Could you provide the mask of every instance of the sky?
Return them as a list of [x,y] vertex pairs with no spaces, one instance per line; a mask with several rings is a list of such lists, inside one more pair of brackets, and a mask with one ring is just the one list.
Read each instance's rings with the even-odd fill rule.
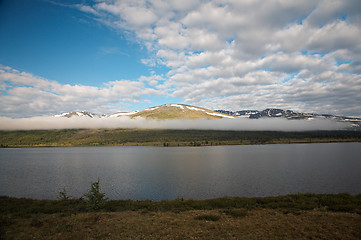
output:
[[132,111],[169,103],[183,103],[211,109],[235,110],[277,108],[299,111],[361,117],[361,0],[241,0],[93,0],[0,0],[0,117],[15,118],[42,116],[82,110],[100,114],[109,114],[121,111]]

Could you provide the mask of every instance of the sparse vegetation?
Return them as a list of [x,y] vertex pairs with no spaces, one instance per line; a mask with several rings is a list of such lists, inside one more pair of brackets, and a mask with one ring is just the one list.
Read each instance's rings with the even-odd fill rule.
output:
[[54,200],[38,200],[18,198],[0,197],[0,239],[140,239],[188,239],[192,238],[203,239],[343,239],[358,239],[361,235],[361,195],[354,196],[347,194],[296,194],[276,197],[252,198],[226,197],[206,200],[178,199],[158,202],[148,201],[116,200],[104,201],[104,212],[93,212],[88,207],[88,201],[82,199]]
[[197,220],[212,221],[216,221],[220,220],[220,216],[218,215],[210,214],[206,214],[208,215],[200,215],[195,217],[194,219]]
[[[108,212],[131,211],[147,210],[148,211],[165,211],[180,212],[194,210],[207,210],[222,209],[225,214],[230,215],[242,215],[247,213],[247,210],[264,209],[283,209],[291,211],[299,210],[302,211],[318,209],[324,211],[355,213],[361,215],[361,195],[354,196],[345,193],[341,194],[300,194],[272,197],[257,197],[253,198],[239,197],[227,197],[204,200],[183,199],[179,198],[174,200],[158,201],[157,202],[148,200],[143,201],[123,200],[107,200],[102,193],[98,196],[98,191],[95,186],[95,195],[99,197],[96,202],[100,199],[102,203],[102,210]],[[88,201],[84,199],[68,199],[67,201],[57,200],[40,200],[0,196],[0,214],[4,215],[9,214],[20,216],[28,216],[32,214],[43,214],[62,213],[66,209],[71,209],[75,213],[94,211],[88,207]],[[242,209],[236,211],[233,209]]]
[[13,131],[0,131],[0,146],[7,147],[31,147],[54,146],[157,146],[203,146],[226,145],[268,144],[287,143],[302,143],[325,142],[361,142],[361,131],[319,131],[297,132],[254,131],[232,131],[188,130],[150,130],[128,129],[79,129],[77,130],[49,130]]
[[227,209],[222,211],[220,211],[227,215],[238,218],[239,217],[246,217],[248,215],[247,210],[233,209]]

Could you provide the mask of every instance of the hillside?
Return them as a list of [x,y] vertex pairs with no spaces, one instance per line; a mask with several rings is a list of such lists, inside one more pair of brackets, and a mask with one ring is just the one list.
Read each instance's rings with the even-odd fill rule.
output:
[[145,109],[141,111],[130,114],[128,116],[133,118],[140,117],[151,119],[156,119],[160,120],[169,119],[208,119],[231,118],[235,118],[227,114],[217,112],[203,108],[188,105],[180,104],[166,104],[159,106]]
[[231,145],[266,144],[289,143],[339,142],[361,142],[361,131],[319,131],[297,132],[252,131],[217,131],[195,130],[152,130],[130,129],[69,129],[67,130],[42,130],[20,131],[0,131],[0,147],[24,147],[67,146],[122,146],[126,145],[139,146],[194,146]]
[[209,119],[232,118],[236,117],[225,113],[218,112],[203,108],[189,105],[179,104],[166,104],[157,106],[145,109],[140,111],[128,112],[119,112],[109,115],[101,115],[92,113],[85,111],[77,111],[59,114],[53,117],[64,117],[68,118],[77,117],[100,118],[108,118],[121,117],[126,116],[132,118],[138,118],[140,117],[148,119],[164,120],[167,119]]

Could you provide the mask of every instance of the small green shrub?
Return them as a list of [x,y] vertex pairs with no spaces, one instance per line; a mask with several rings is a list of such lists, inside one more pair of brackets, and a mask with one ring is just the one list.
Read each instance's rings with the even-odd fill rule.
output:
[[98,181],[91,184],[91,189],[88,191],[89,192],[83,195],[88,198],[88,201],[90,210],[97,211],[101,210],[104,206],[108,198],[105,197],[105,193],[101,193],[100,191],[99,182],[100,181],[98,177]]
[[59,200],[67,200],[71,199],[71,196],[68,196],[68,195],[66,190],[64,186],[63,191],[59,191],[58,201]]

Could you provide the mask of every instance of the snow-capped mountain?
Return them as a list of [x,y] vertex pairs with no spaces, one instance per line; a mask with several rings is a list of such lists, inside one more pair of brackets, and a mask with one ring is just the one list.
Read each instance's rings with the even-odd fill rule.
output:
[[181,104],[164,104],[164,105],[148,108],[141,111],[135,112],[127,116],[135,118],[137,117],[141,117],[149,119],[161,119],[159,120],[168,119],[206,119],[229,118],[233,118],[235,117],[230,115],[217,112],[207,109],[199,107],[189,105]]
[[148,108],[140,111],[128,112],[119,112],[109,115],[100,115],[84,111],[80,111],[60,114],[54,117],[65,117],[69,118],[74,117],[104,118],[102,117],[109,118],[127,116],[131,118],[138,118],[140,117],[148,119],[156,119],[160,120],[169,119],[206,119],[229,118],[235,118],[227,114],[222,113],[199,107],[189,105],[179,104],[164,104],[164,105]]
[[311,120],[317,118],[325,119],[329,119],[341,122],[346,122],[350,123],[354,127],[361,127],[361,118],[355,118],[342,116],[338,116],[327,114],[305,113],[296,112],[291,110],[286,110],[270,108],[261,111],[255,110],[228,111],[226,110],[214,110],[217,112],[223,113],[234,116],[248,118],[252,119],[267,118],[284,118],[292,120],[296,120],[300,119]]
[[72,111],[74,112],[69,112],[60,114],[58,115],[54,115],[54,117],[65,117],[69,118],[74,117],[80,117],[97,118],[101,118],[107,116],[105,115],[100,115],[92,113],[85,111]]
[[244,117],[254,119],[256,119],[264,117],[269,117],[273,118],[282,117],[290,119],[307,119],[315,116],[312,114],[300,113],[290,110],[286,110],[269,108],[261,111],[255,110],[247,110],[235,111],[215,110],[215,111],[228,114],[233,116]]
[[101,115],[92,113],[85,111],[77,111],[59,114],[53,117],[63,117],[70,118],[75,117],[98,118],[110,118],[126,116],[132,118],[141,118],[162,120],[167,119],[206,119],[229,118],[247,118],[251,119],[268,118],[285,118],[291,120],[298,120],[302,119],[306,120],[319,119],[329,119],[341,122],[346,122],[350,124],[350,126],[357,128],[361,128],[361,118],[356,118],[340,116],[336,116],[327,114],[305,113],[297,112],[290,110],[286,110],[273,108],[269,108],[261,111],[257,110],[242,110],[238,111],[216,110],[215,111],[199,107],[182,104],[164,104],[164,105],[148,108],[140,111],[126,112],[119,112],[109,115]]

